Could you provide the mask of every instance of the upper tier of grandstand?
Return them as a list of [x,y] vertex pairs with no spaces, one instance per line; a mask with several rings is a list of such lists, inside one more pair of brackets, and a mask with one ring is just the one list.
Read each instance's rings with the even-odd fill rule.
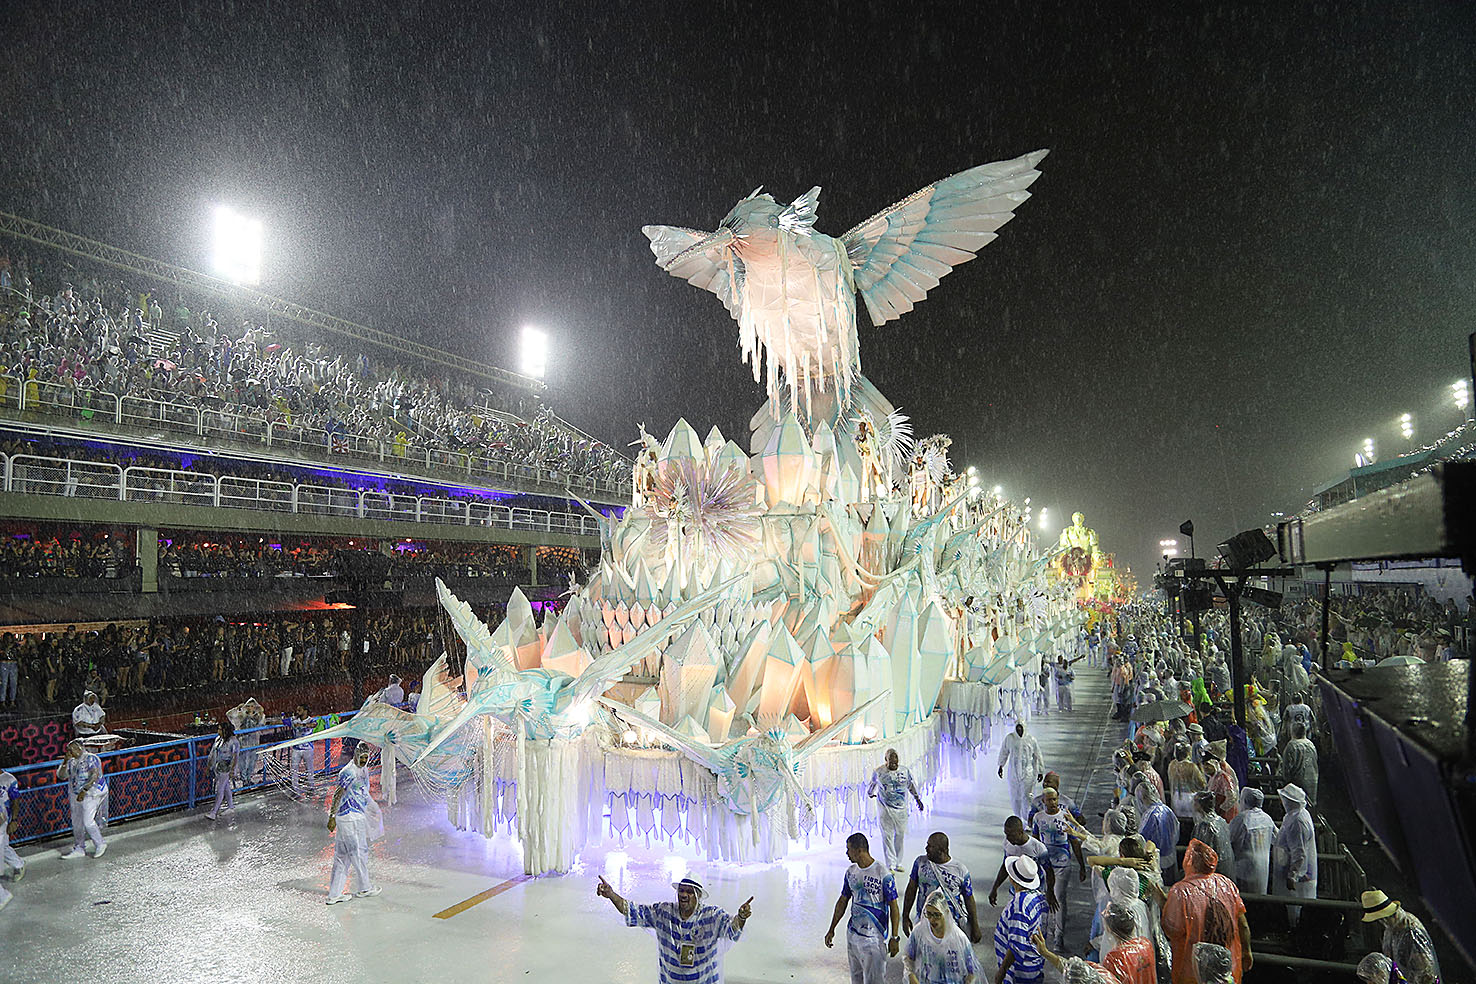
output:
[[308,457],[372,461],[394,469],[456,475],[514,490],[571,491],[613,502],[629,495],[630,463],[615,450],[568,425],[534,394],[475,383],[441,367],[389,363],[311,339],[243,317],[227,319],[182,295],[166,299],[114,278],[39,270],[23,261],[10,267],[0,261],[0,411],[135,433],[193,435],[207,447],[222,441],[263,446]]

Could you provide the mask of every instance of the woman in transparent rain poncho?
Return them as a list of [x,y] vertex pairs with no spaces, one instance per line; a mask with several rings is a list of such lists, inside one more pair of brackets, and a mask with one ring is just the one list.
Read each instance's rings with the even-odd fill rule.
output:
[[916,925],[904,946],[904,967],[908,984],[975,984],[979,977],[980,968],[972,946],[966,936],[954,923],[946,897],[941,891],[935,890],[929,894],[923,909],[925,920]]

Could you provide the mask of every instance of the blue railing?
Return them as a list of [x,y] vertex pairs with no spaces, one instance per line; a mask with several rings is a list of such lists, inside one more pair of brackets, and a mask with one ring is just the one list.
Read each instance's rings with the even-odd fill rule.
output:
[[[136,818],[192,808],[213,801],[214,783],[208,764],[209,750],[216,736],[209,734],[120,749],[100,755],[108,785],[108,825]],[[70,833],[71,825],[66,781],[55,778],[60,759],[11,769],[18,781],[18,794],[12,802],[12,819],[20,823],[11,843],[28,843]],[[290,728],[278,723],[238,730],[238,736],[259,735],[259,745],[242,749],[241,772],[248,782],[235,788],[237,793],[274,785],[259,751],[292,737]],[[311,772],[314,777],[336,775],[342,759],[342,739],[312,742]],[[352,717],[353,711],[336,715],[339,721]]]

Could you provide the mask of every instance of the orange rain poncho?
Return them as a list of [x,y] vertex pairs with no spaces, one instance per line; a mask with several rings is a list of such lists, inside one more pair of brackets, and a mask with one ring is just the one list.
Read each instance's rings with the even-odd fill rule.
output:
[[1193,948],[1195,943],[1208,942],[1223,946],[1230,951],[1234,962],[1234,980],[1240,980],[1242,975],[1242,943],[1239,930],[1239,920],[1246,910],[1238,889],[1230,878],[1214,873],[1219,858],[1211,847],[1196,839],[1190,842],[1184,857],[1185,878],[1170,888],[1163,910],[1162,923],[1169,939],[1172,952],[1172,984],[1197,984]]

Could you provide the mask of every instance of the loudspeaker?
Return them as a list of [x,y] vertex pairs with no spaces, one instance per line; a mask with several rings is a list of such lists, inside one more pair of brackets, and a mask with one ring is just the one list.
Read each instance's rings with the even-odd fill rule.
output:
[[1254,529],[1237,534],[1225,542],[1218,545],[1218,551],[1228,562],[1231,568],[1238,570],[1248,568],[1276,556],[1276,547],[1261,529]]

